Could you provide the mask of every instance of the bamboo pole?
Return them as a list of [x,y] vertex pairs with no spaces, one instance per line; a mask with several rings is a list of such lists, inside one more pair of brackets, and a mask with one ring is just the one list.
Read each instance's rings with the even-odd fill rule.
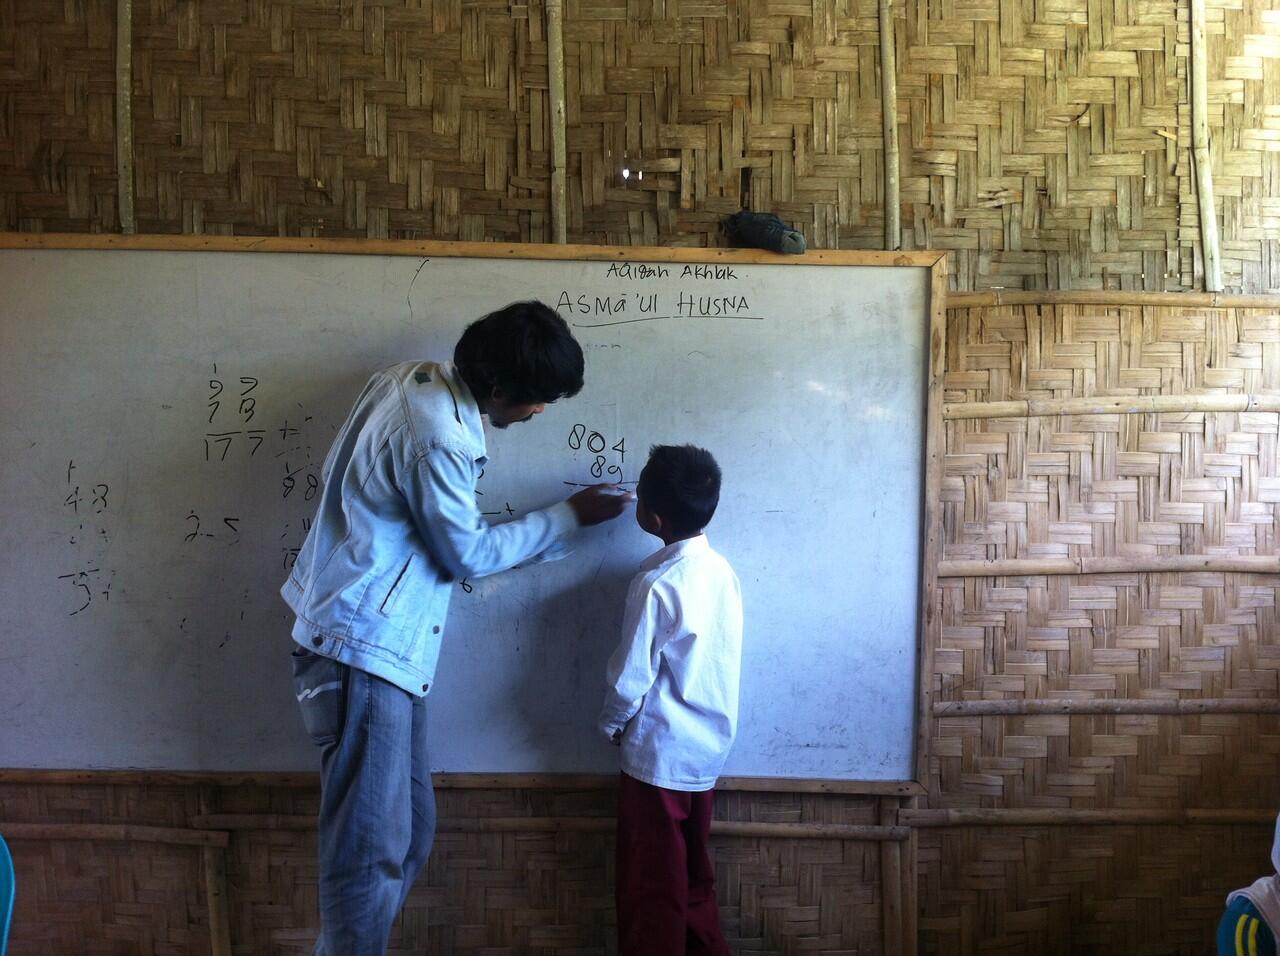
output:
[[721,777],[716,786],[717,791],[765,792],[840,793],[850,795],[882,795],[913,796],[925,794],[926,788],[917,781],[873,780],[795,779],[754,777],[730,777]]
[[0,833],[8,840],[99,840],[121,842],[146,842],[219,848],[228,846],[228,833],[215,830],[172,828],[119,824],[0,822]]
[[[880,866],[882,925],[882,952],[887,953],[905,953],[903,946],[902,842],[885,841],[880,843]],[[880,798],[879,819],[882,827],[888,828],[898,822],[898,808],[896,798]]]
[[[189,786],[206,785],[217,787],[269,787],[293,789],[314,789],[319,787],[319,775],[312,773],[247,772],[189,772],[154,770],[90,770],[0,769],[0,784]],[[915,781],[887,780],[853,780],[747,777],[721,777],[716,790],[726,792],[827,793],[850,795],[882,795],[915,796],[925,793],[924,787]],[[433,775],[433,785],[437,790],[514,789],[551,790],[604,790],[617,788],[617,774],[597,774],[440,773]]]
[[919,633],[916,650],[917,681],[916,694],[914,779],[923,785],[928,776],[929,746],[932,737],[930,722],[930,705],[933,693],[934,658],[941,634],[940,602],[938,598],[938,570],[943,549],[941,500],[944,442],[942,403],[946,362],[946,303],[947,299],[945,261],[941,259],[932,266],[930,291],[929,360],[925,400],[925,430],[924,477],[921,506],[922,522]]
[[546,0],[550,114],[552,147],[551,166],[551,204],[552,238],[555,243],[564,244],[567,238],[566,166],[567,162],[565,88],[563,33],[563,0]]
[[1059,399],[1035,399],[988,402],[959,402],[946,404],[942,413],[947,420],[961,420],[1103,414],[1276,412],[1280,410],[1280,394],[1182,394],[1177,395],[1119,396],[1102,396]]
[[144,251],[255,252],[303,254],[328,254],[532,260],[575,260],[632,263],[706,263],[793,266],[870,266],[931,268],[945,256],[935,251],[811,250],[801,255],[785,256],[759,249],[622,246],[523,243],[455,242],[436,240],[353,239],[324,238],[187,235],[133,235],[0,232],[0,249],[102,249]]
[[[914,954],[919,952],[919,834],[913,827],[904,848],[905,864],[903,868],[903,909],[904,913],[903,954]],[[918,799],[913,797],[904,801],[899,813],[897,823],[902,826],[901,809],[915,809]]]
[[[202,847],[202,864],[209,923],[211,956],[231,956],[230,922],[228,908],[226,861],[226,848]],[[201,814],[209,814],[216,803],[212,788],[208,786],[201,786],[198,795],[198,803]]]
[[886,250],[901,249],[900,196],[900,164],[897,109],[895,35],[892,10],[892,0],[878,0],[881,81],[884,182],[884,238]]
[[224,849],[206,846],[202,848],[202,861],[209,921],[210,940],[212,956],[231,956],[230,923],[228,908],[226,862],[226,853]]
[[155,770],[98,770],[13,768],[0,770],[0,785],[46,785],[53,786],[76,785],[101,786],[175,786],[186,787],[204,784],[230,788],[255,786],[298,789],[319,787],[319,775],[314,773],[256,772],[198,772]]
[[1280,295],[1253,295],[1188,292],[1171,293],[1132,291],[1049,291],[995,290],[980,292],[953,292],[948,294],[948,310],[997,306],[1039,305],[1166,306],[1224,308],[1280,308]]
[[132,99],[132,0],[117,0],[115,116],[116,124],[116,160],[117,166],[119,219],[121,232],[132,235],[136,230],[135,216]]
[[1280,700],[1251,698],[1229,699],[1038,699],[937,701],[932,710],[934,717],[1073,715],[1104,715],[1137,714],[1179,716],[1209,714],[1238,714],[1261,715],[1280,714]]
[[711,834],[728,837],[755,838],[812,839],[901,842],[907,839],[910,830],[903,826],[881,825],[880,826],[824,823],[768,823],[725,821],[712,821]]
[[1275,809],[1247,810],[1232,809],[1142,810],[1112,809],[1079,810],[1065,809],[972,809],[935,809],[905,810],[899,813],[899,822],[913,828],[940,827],[1009,826],[1153,825],[1158,826],[1222,825],[1272,826],[1276,821]]
[[[711,833],[724,837],[874,841],[905,841],[909,834],[906,827],[892,824],[870,825],[819,823],[778,823],[743,821],[712,821]],[[517,833],[550,832],[611,833],[617,828],[614,817],[560,817],[490,817],[443,819],[438,822],[437,833]],[[253,831],[310,831],[316,828],[316,817],[308,815],[249,814],[200,814],[190,821],[198,829],[208,828],[212,832]]]
[[1190,88],[1192,112],[1192,152],[1199,210],[1199,223],[1204,264],[1206,292],[1216,292],[1222,290],[1222,282],[1218,227],[1214,199],[1207,108],[1207,55],[1205,30],[1206,14],[1205,0],[1191,0],[1191,51]]
[[202,813],[193,817],[189,821],[194,828],[201,829],[235,832],[236,831],[264,831],[277,832],[314,830],[317,826],[317,818],[311,814],[261,814],[239,813]]
[[967,577],[1038,576],[1106,574],[1163,573],[1190,573],[1194,572],[1225,573],[1280,574],[1280,555],[1154,555],[1146,557],[1104,556],[1072,558],[1045,559],[945,560],[939,563],[938,576],[946,578]]

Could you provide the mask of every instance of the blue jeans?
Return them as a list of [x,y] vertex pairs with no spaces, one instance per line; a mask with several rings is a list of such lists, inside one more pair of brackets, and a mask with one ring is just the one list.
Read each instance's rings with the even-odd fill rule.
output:
[[312,956],[384,956],[391,928],[431,850],[437,820],[427,752],[425,701],[365,672],[297,647],[292,656],[294,686],[306,728],[321,754],[321,801],[319,817],[319,894],[321,931]]

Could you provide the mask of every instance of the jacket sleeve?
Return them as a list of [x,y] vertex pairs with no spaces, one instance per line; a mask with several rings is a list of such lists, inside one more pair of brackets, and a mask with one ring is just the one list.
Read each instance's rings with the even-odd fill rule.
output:
[[562,537],[577,528],[577,519],[571,507],[565,502],[529,513],[515,520],[492,526],[485,521],[475,503],[475,477],[473,460],[467,450],[451,446],[439,446],[431,449],[411,462],[399,483],[418,529],[434,558],[454,577],[478,577],[502,571],[544,552]]
[[644,698],[657,678],[663,639],[669,617],[656,591],[645,583],[629,596],[624,615],[622,640],[609,661],[606,674],[608,686],[605,701],[598,723],[599,731],[611,741],[639,711]]

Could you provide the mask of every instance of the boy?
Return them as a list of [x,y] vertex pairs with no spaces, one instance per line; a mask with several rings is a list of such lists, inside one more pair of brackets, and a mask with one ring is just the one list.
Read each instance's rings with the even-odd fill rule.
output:
[[712,454],[690,445],[654,447],[637,486],[636,520],[642,529],[664,541],[664,547],[644,561],[627,597],[622,641],[608,665],[609,689],[598,726],[606,737],[623,748],[617,839],[616,897],[621,956],[692,954],[729,955],[720,927],[708,844],[715,784],[734,737],[737,717],[742,628],[740,585],[730,565],[709,546],[703,531],[716,510],[722,476]]
[[1280,817],[1277,817],[1271,856],[1274,872],[1255,881],[1251,886],[1232,892],[1227,899],[1227,909],[1219,924],[1217,935],[1217,951],[1220,956],[1276,956],[1276,935],[1280,928]]
[[587,488],[563,502],[490,528],[475,504],[475,483],[487,459],[483,421],[498,429],[530,420],[556,400],[575,395],[583,385],[583,354],[563,319],[540,301],[516,302],[471,324],[457,342],[452,363],[406,362],[373,375],[337,435],[324,463],[324,485],[310,532],[281,592],[296,616],[292,662],[294,689],[307,730],[320,751],[319,886],[321,929],[314,956],[384,956],[392,925],[431,850],[436,814],[426,742],[426,695],[432,685],[455,579],[492,574],[552,550],[573,529],[611,519],[625,507],[608,486]]

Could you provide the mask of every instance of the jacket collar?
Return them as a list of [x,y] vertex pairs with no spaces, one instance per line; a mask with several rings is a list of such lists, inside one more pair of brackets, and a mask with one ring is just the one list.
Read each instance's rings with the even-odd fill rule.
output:
[[463,427],[468,437],[473,441],[482,457],[487,456],[487,450],[481,413],[475,398],[451,361],[435,365],[439,378],[449,391],[453,399],[455,418]]

